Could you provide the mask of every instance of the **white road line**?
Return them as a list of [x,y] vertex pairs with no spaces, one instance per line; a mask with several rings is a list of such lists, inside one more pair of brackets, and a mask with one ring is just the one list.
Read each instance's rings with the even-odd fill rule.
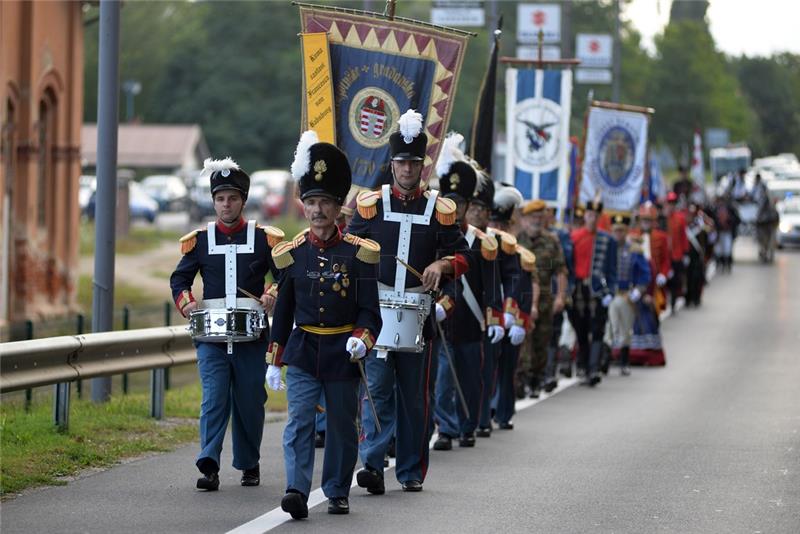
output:
[[[261,534],[271,530],[290,520],[291,516],[278,507],[228,532],[228,534]],[[516,401],[515,408],[517,412],[524,410],[548,399],[560,392],[578,383],[577,378],[559,380],[558,387],[550,393],[542,393],[538,399],[525,399]],[[308,505],[309,510],[318,505],[327,501],[320,487],[309,494]],[[395,467],[395,458],[390,458],[388,467],[384,469],[384,474]],[[431,440],[430,445],[432,447],[437,435],[435,434]],[[354,480],[351,488],[356,487],[358,483]]]

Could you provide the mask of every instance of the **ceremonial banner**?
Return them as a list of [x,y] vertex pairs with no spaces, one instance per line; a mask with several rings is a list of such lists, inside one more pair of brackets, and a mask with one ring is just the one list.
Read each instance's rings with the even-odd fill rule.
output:
[[307,33],[301,35],[304,75],[303,81],[304,97],[304,130],[311,129],[315,130],[320,141],[336,144],[334,117],[333,87],[330,68],[330,57],[327,37],[327,33]]
[[564,208],[567,204],[569,175],[570,169],[568,159],[569,144],[568,140],[572,89],[572,72],[568,69],[538,70],[529,69],[521,70],[509,68],[506,73],[506,126],[507,138],[506,175],[526,199],[543,199],[549,206]]
[[697,186],[702,189],[705,187],[705,175],[703,161],[702,139],[699,130],[696,130],[694,134],[693,145],[693,151],[692,162],[690,172],[692,178]]
[[585,204],[599,193],[603,199],[604,209],[613,212],[631,212],[639,202],[643,183],[647,145],[648,113],[592,106],[589,111],[579,201]]
[[422,113],[429,144],[421,178],[426,181],[430,175],[449,122],[453,101],[466,46],[467,33],[435,27],[401,19],[387,20],[356,12],[335,11],[322,7],[301,5],[300,10],[302,32],[327,32],[331,58],[331,69],[334,87],[336,143],[347,155],[353,171],[353,183],[356,187],[373,189],[391,181],[388,138],[396,130],[399,116],[410,108]]
[[666,188],[663,179],[658,156],[651,152],[648,157],[648,172],[642,189],[641,202],[650,201],[654,203],[663,201],[666,195]]

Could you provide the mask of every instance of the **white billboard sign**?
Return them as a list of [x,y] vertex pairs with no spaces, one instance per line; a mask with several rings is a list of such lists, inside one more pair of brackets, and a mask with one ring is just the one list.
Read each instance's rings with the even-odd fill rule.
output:
[[561,39],[561,6],[558,4],[518,4],[517,15],[517,39],[519,43],[528,44],[537,43],[540,30],[543,32],[543,42],[548,43],[558,43]]
[[582,84],[611,84],[612,80],[612,72],[608,69],[598,69],[576,68],[575,73],[575,82]]
[[[517,48],[517,58],[529,60],[538,60],[538,46],[532,45],[519,45]],[[549,60],[556,60],[560,59],[561,55],[560,47],[555,45],[542,45],[542,59],[546,61]]]
[[576,56],[581,62],[581,67],[610,68],[612,63],[613,43],[611,34],[582,34],[578,33],[576,37]]

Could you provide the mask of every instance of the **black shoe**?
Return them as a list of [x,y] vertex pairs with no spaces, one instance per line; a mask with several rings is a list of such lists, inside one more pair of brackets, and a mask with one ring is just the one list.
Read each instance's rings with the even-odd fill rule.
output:
[[260,482],[260,469],[258,464],[253,468],[244,470],[241,479],[241,486],[259,486]]
[[572,367],[570,366],[568,367],[563,367],[558,371],[566,378],[571,378],[572,376]]
[[476,440],[474,433],[468,433],[461,436],[459,440],[459,447],[474,447]]
[[630,369],[628,366],[623,366],[620,372],[621,376],[628,376],[631,374]]
[[205,475],[197,480],[196,486],[198,490],[199,489],[210,491],[217,491],[219,487],[219,478],[218,473],[211,473]]
[[349,514],[349,502],[347,497],[336,497],[334,498],[330,498],[328,504],[328,514],[340,515]]
[[556,389],[558,384],[557,380],[554,379],[549,381],[545,384],[543,390],[547,393],[549,393]]
[[452,438],[445,434],[439,434],[439,435],[433,446],[434,450],[443,451],[447,451],[452,449]]
[[595,373],[596,374],[592,374],[588,381],[588,385],[591,387],[595,386],[601,382],[601,378],[600,375]]
[[488,427],[489,428],[485,428],[481,427],[483,428],[479,428],[476,432],[477,437],[480,437],[487,438],[491,437],[492,432],[492,428]]
[[315,448],[324,448],[325,444],[325,432],[317,432],[315,436]]
[[411,481],[402,482],[401,485],[403,491],[408,492],[421,492],[423,488],[422,483],[416,480],[409,480]]
[[541,391],[538,385],[534,387],[532,386],[530,390],[529,398],[536,399],[540,398]]
[[499,428],[503,430],[513,430],[514,426],[513,422],[508,421],[510,422],[502,422],[498,424]]
[[385,487],[383,477],[381,474],[376,471],[369,468],[365,468],[357,472],[356,478],[358,486],[366,489],[370,493],[376,495],[381,495],[385,493]]
[[308,517],[308,508],[305,497],[301,493],[295,492],[287,492],[282,499],[281,504],[281,509],[285,512],[289,513],[293,519],[303,519]]
[[384,468],[388,468],[389,466],[389,458],[387,454],[384,458],[383,465],[384,463]]

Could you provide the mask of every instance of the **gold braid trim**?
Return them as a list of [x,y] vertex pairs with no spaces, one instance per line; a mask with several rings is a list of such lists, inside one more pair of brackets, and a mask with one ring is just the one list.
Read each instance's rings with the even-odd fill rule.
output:
[[498,252],[498,243],[495,237],[485,233],[473,226],[473,229],[477,237],[481,240],[481,254],[484,259],[488,261],[492,261],[496,259]]
[[277,227],[271,226],[258,226],[263,229],[265,233],[267,238],[267,242],[269,246],[274,248],[277,244],[284,240],[285,236],[284,231]]
[[436,198],[435,215],[439,223],[443,225],[453,225],[456,221],[456,205],[454,201],[450,199],[439,197]]
[[357,210],[363,219],[371,219],[377,215],[377,202],[381,195],[379,191],[364,191],[359,193],[356,200]]
[[343,236],[343,240],[348,243],[357,246],[356,258],[365,263],[370,264],[377,264],[380,260],[380,246],[377,242],[370,239],[361,238],[348,233]]
[[300,235],[291,241],[283,241],[277,244],[272,250],[272,256],[276,266],[279,269],[285,269],[294,263],[294,260],[291,251],[305,242],[305,235]]
[[516,250],[520,257],[521,265],[524,270],[528,272],[532,272],[535,270],[536,262],[536,258],[535,254],[531,251],[525,248],[520,245],[516,245]]
[[180,238],[179,241],[181,244],[181,253],[186,254],[195,248],[197,240],[197,235],[200,231],[204,231],[206,229],[198,229],[190,232]]

